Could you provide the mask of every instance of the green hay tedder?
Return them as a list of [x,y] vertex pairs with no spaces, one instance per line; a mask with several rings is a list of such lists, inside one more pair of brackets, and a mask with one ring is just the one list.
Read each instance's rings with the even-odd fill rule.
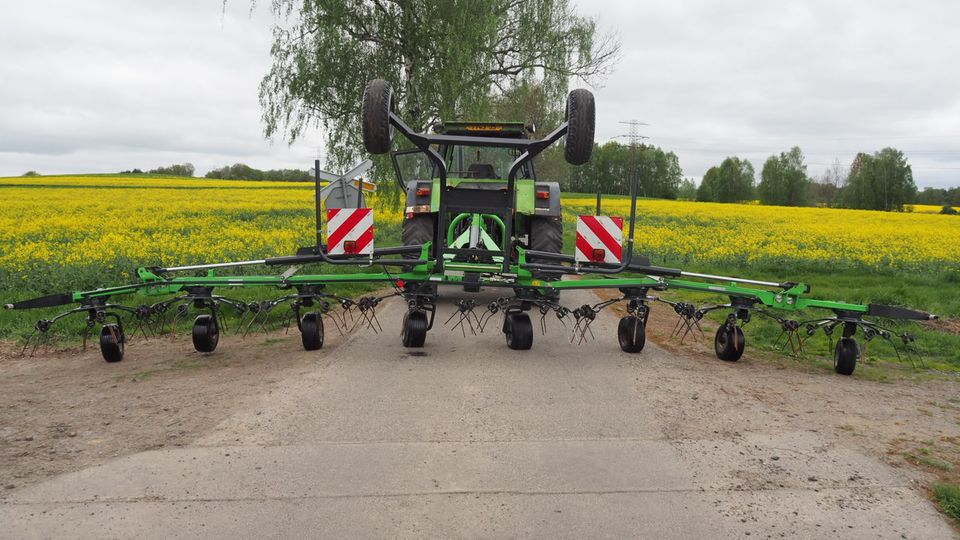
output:
[[[373,211],[362,207],[327,208],[325,217],[321,212],[319,167],[317,174],[317,242],[292,256],[176,267],[139,267],[137,284],[58,294],[7,304],[13,310],[76,304],[71,310],[38,322],[27,345],[47,333],[56,321],[74,314],[86,315],[88,332],[99,326],[99,346],[106,362],[122,361],[130,325],[158,334],[169,324],[193,315],[193,346],[202,353],[216,350],[227,309],[239,314],[238,333],[266,327],[266,321],[278,306],[289,305],[288,320],[295,320],[306,350],[323,347],[325,319],[344,332],[352,325],[381,330],[375,309],[388,296],[402,296],[407,306],[400,333],[403,347],[423,347],[436,319],[439,285],[456,286],[468,294],[483,289],[503,290],[503,296],[484,304],[467,295],[454,302],[455,310],[445,322],[465,334],[483,332],[497,315],[508,348],[523,351],[532,348],[535,334],[531,314],[539,314],[542,332],[547,315],[574,321],[571,342],[581,343],[594,334],[590,327],[600,310],[624,302],[627,311],[618,324],[617,340],[621,350],[633,354],[642,351],[652,303],[668,304],[677,317],[677,332],[697,332],[704,314],[720,309],[729,313],[715,334],[715,354],[724,361],[740,360],[746,345],[743,327],[755,314],[776,320],[794,351],[820,329],[830,336],[839,333],[834,350],[835,372],[851,375],[860,357],[857,332],[868,340],[879,336],[912,355],[912,335],[891,330],[876,320],[929,320],[935,315],[900,307],[812,299],[809,285],[797,282],[780,283],[698,273],[652,265],[647,257],[634,252],[637,180],[632,181],[630,218],[596,215],[579,217],[573,256],[563,253],[560,189],[556,183],[538,181],[532,159],[553,144],[563,140],[565,159],[574,166],[588,162],[593,147],[595,107],[592,93],[578,88],[567,97],[565,121],[540,139],[530,125],[465,121],[436,126],[433,133],[416,133],[396,113],[391,85],[385,80],[370,81],[361,103],[364,147],[372,154],[390,153],[397,132],[414,146],[390,155],[406,200],[401,247],[374,247]],[[568,308],[560,302],[564,289],[618,289],[616,299]],[[726,296],[730,302],[702,307],[660,298],[657,293],[672,288]],[[393,290],[385,295],[348,299],[328,290],[329,285],[379,282]],[[214,292],[239,287],[277,288],[281,295],[259,302],[242,302]],[[302,266],[342,265],[382,271],[351,273],[300,273]],[[126,307],[112,299],[135,293],[163,298],[153,303]],[[226,269],[255,265],[278,269],[278,273],[221,275]],[[807,320],[797,320],[800,310],[821,310],[825,316]],[[327,230],[325,243],[318,231]]]

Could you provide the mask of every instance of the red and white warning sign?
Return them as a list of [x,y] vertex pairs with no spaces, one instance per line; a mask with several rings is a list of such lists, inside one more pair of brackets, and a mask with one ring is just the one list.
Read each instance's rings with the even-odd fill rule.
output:
[[620,263],[622,255],[623,231],[623,218],[606,216],[578,216],[576,231],[576,245],[575,260],[579,262],[591,262]]
[[369,208],[329,208],[327,212],[327,252],[331,255],[368,255],[373,253],[374,245],[374,228],[373,211]]

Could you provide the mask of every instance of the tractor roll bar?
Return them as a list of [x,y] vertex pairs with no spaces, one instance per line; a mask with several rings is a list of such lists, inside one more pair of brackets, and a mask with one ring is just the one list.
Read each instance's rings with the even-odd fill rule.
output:
[[510,259],[513,249],[513,219],[516,209],[516,177],[521,167],[566,134],[568,126],[566,121],[542,139],[503,138],[421,133],[417,133],[396,114],[391,111],[389,115],[390,124],[426,155],[437,169],[440,183],[438,218],[435,240],[435,272],[443,272],[444,259],[443,254],[448,252],[443,247],[448,225],[447,220],[448,207],[445,195],[447,191],[447,171],[444,159],[432,145],[465,145],[506,147],[520,150],[521,154],[512,162],[508,175],[506,192],[509,198],[508,207],[486,212],[502,214],[505,225],[503,248],[502,252],[504,273],[510,273]]

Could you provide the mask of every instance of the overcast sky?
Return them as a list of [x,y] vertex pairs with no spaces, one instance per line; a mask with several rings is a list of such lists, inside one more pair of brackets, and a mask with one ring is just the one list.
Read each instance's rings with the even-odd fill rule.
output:
[[[893,146],[906,152],[919,186],[960,185],[960,70],[956,69],[960,40],[960,1],[794,1],[603,1],[579,2],[582,13],[596,17],[601,28],[620,33],[624,54],[614,73],[595,89],[598,106],[597,137],[603,141],[628,131],[620,120],[637,119],[650,124],[641,131],[653,143],[678,153],[685,175],[697,178],[728,155],[747,157],[759,171],[766,156],[798,144],[806,154],[810,175],[818,175],[837,158],[847,166],[857,152]],[[190,161],[201,175],[211,168],[240,161],[259,168],[308,168],[322,143],[319,133],[308,133],[294,145],[263,139],[256,85],[268,68],[272,18],[265,0],[251,13],[248,1],[231,1],[223,11],[221,0],[159,2],[51,1],[7,4],[0,19],[0,175],[18,175],[30,169],[45,173],[110,172]]]

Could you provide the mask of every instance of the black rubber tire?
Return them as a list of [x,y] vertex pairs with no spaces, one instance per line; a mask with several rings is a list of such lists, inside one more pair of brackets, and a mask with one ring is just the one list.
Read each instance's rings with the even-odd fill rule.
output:
[[581,165],[589,161],[593,150],[595,129],[595,102],[593,94],[585,89],[575,89],[569,93],[566,106],[566,118],[568,125],[565,139],[564,154],[567,162],[574,165]]
[[209,314],[201,314],[196,317],[192,331],[192,339],[195,350],[201,353],[211,353],[216,349],[219,341],[219,327],[216,318]]
[[428,314],[424,311],[411,311],[404,315],[402,333],[402,342],[404,347],[413,348],[419,348],[424,346],[428,325]]
[[319,312],[308,312],[301,317],[300,328],[303,348],[308,351],[318,350],[322,348],[324,341],[324,326],[322,316]]
[[528,350],[532,347],[533,341],[533,327],[528,313],[510,313],[506,315],[504,330],[507,345],[510,349],[517,350]]
[[103,359],[109,363],[114,363],[122,361],[124,355],[125,343],[125,336],[120,327],[116,324],[106,324],[101,328],[100,337],[100,348]]
[[718,358],[725,361],[734,362],[740,360],[745,348],[745,337],[741,327],[734,325],[729,325],[723,324],[718,330],[715,337],[715,351]]
[[[432,214],[416,214],[411,218],[404,218],[402,225],[401,238],[403,246],[417,245],[421,245],[427,242],[435,243],[436,215]],[[431,245],[430,254],[435,253],[434,245]],[[409,257],[414,257],[414,254],[410,254]]]
[[362,136],[365,148],[372,154],[384,154],[390,150],[393,136],[393,128],[390,123],[389,115],[394,108],[394,100],[392,88],[389,82],[383,79],[374,79],[369,82],[364,91],[362,102]]
[[856,339],[849,337],[844,337],[839,340],[835,346],[834,359],[834,369],[836,373],[849,376],[853,374],[860,356],[860,349]]
[[637,353],[641,352],[645,345],[645,326],[638,316],[628,315],[621,318],[618,325],[618,339],[621,350],[628,353]]
[[[554,253],[562,253],[563,245],[563,227],[562,218],[556,217],[535,216],[530,219],[530,229],[529,248],[530,250]],[[555,261],[551,261],[535,257],[530,257],[527,262],[538,263],[547,263],[560,264]]]

